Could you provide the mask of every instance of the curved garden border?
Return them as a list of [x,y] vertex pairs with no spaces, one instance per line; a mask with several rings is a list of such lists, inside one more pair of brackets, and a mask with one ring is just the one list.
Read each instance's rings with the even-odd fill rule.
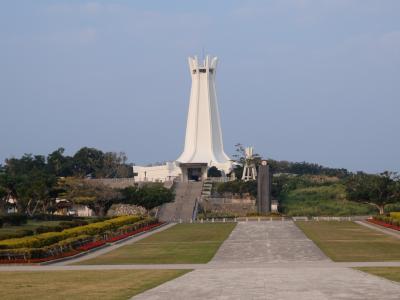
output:
[[384,221],[377,220],[372,218],[373,219],[367,219],[368,222],[378,225],[388,228],[393,229],[399,231],[400,231],[400,226],[399,226],[384,222]]
[[62,259],[75,256],[92,250],[98,248],[106,246],[106,245],[115,243],[125,239],[142,233],[148,231],[165,224],[165,222],[161,222],[155,221],[154,223],[148,224],[135,230],[116,235],[110,236],[104,236],[104,238],[93,241],[94,240],[88,240],[83,242],[77,247],[66,252],[41,258],[18,258],[11,256],[7,259],[0,259],[0,264],[33,264],[44,263]]

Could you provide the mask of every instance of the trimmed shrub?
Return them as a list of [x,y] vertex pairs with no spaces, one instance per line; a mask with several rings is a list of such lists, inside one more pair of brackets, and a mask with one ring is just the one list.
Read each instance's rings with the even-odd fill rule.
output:
[[60,232],[49,232],[36,235],[31,237],[27,237],[15,239],[11,239],[0,241],[0,249],[30,248],[39,248],[54,244],[65,239],[82,235],[90,235],[92,236],[101,234],[107,231],[111,231],[116,229],[124,225],[134,223],[139,221],[143,218],[136,216],[123,216],[97,223],[94,223],[83,226],[67,229]]
[[390,216],[391,218],[400,220],[400,212],[390,212]]
[[0,249],[0,263],[16,263],[37,262],[41,262],[63,257],[67,257],[108,243],[117,241],[143,231],[148,230],[160,224],[155,218],[147,218],[131,224],[124,225],[112,231],[106,232],[100,236],[81,235],[68,238],[51,245],[39,248],[29,248],[25,247],[16,249]]
[[5,215],[2,217],[4,224],[7,224],[15,226],[19,226],[27,223],[27,216],[22,214],[12,213],[14,214],[9,214]]
[[40,226],[36,228],[36,234],[39,234],[49,232],[61,232],[64,228],[60,226],[56,225],[57,226]]
[[25,229],[21,229],[23,230],[17,230],[16,232],[12,233],[0,233],[0,240],[4,240],[8,239],[19,238],[27,236],[30,236],[34,234],[35,233],[31,230]]
[[66,229],[81,226],[88,225],[89,223],[87,221],[78,219],[77,220],[67,221],[63,221],[59,223],[59,227],[60,226],[64,229]]
[[85,244],[93,241],[93,237],[86,235],[81,235],[73,238],[66,239],[48,247],[36,248],[28,248],[10,249],[6,249],[0,250],[0,259],[23,259],[28,260],[30,259],[41,258],[60,255],[63,253],[73,250],[75,250]]
[[74,218],[74,216],[63,215],[45,214],[37,214],[29,218],[33,220],[44,221],[72,221]]

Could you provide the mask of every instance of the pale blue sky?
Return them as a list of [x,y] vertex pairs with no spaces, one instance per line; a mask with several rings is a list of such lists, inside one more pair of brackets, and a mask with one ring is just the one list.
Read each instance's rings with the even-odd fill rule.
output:
[[46,154],[62,145],[70,155],[83,146],[97,147],[105,151],[125,151],[132,162],[137,164],[177,159],[183,148],[190,84],[186,56],[207,52],[220,58],[217,85],[225,149],[231,155],[237,142],[253,146],[262,156],[295,161],[309,161],[329,166],[376,172],[388,169],[400,171],[400,0],[297,0],[229,1],[28,1],[1,0],[0,5],[0,160],[13,155],[19,156],[25,153]]

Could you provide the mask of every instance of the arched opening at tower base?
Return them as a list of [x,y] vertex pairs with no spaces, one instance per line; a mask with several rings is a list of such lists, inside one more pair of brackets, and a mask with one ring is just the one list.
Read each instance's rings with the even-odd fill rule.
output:
[[200,181],[206,179],[207,177],[208,164],[206,163],[180,163],[179,166],[181,170],[181,179],[183,182],[192,181]]

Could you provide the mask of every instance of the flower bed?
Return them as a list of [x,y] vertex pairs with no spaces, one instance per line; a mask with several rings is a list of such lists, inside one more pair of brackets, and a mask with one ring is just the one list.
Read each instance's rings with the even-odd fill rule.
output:
[[151,224],[127,233],[121,234],[117,236],[107,239],[107,243],[112,243],[137,234],[141,232],[147,231],[153,228],[161,225],[163,223],[158,222],[157,223]]
[[367,219],[368,222],[378,225],[388,228],[400,231],[400,226],[388,223],[384,221],[379,220],[372,218],[374,219]]
[[68,239],[47,247],[39,248],[28,248],[14,249],[0,250],[0,264],[13,264],[36,263],[40,263],[53,260],[72,256],[104,245],[108,243],[112,243],[137,234],[141,232],[147,231],[162,224],[154,219],[148,219],[139,221],[133,224],[129,224],[116,229],[117,230],[108,232],[102,236],[92,236],[84,235]]
[[77,254],[81,252],[74,250],[67,252],[58,255],[52,256],[50,259],[49,257],[45,258],[36,258],[26,259],[20,258],[9,260],[0,260],[0,264],[25,264],[40,263],[52,260],[68,257],[69,257]]
[[76,249],[79,251],[86,251],[102,246],[106,244],[106,241],[102,240],[98,240],[98,241],[91,242],[84,245]]

